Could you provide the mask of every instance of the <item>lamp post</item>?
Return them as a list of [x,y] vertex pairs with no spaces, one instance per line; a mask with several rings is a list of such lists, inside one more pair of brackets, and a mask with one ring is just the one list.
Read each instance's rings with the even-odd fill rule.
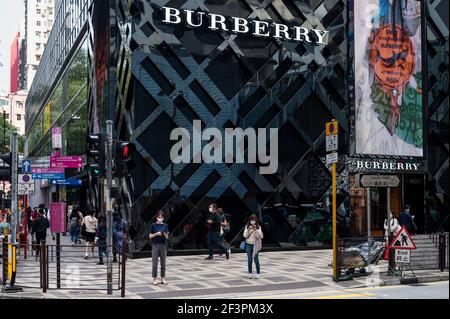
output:
[[[3,112],[3,154],[6,154],[6,112],[4,106],[2,106]],[[4,205],[5,187],[5,180],[3,180],[3,190],[1,204],[2,202],[2,210],[4,209]],[[5,167],[5,162],[3,162],[3,167]]]

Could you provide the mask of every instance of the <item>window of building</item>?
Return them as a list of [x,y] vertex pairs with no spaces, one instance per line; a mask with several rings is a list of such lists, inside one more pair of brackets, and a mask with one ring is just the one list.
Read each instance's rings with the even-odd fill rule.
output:
[[41,21],[37,21],[36,24],[37,26],[41,26]]
[[21,121],[22,117],[22,115],[21,114],[17,114],[16,117],[17,117],[17,121]]
[[40,43],[36,43],[36,49],[39,50],[41,49],[41,44]]
[[37,9],[36,11],[39,16],[41,13],[41,9]]
[[8,113],[6,114],[5,115],[6,120],[9,120],[9,114]]
[[40,31],[36,31],[36,36],[39,37],[41,36],[41,32]]
[[39,61],[41,60],[41,55],[36,55],[36,60]]
[[22,108],[23,107],[23,103],[21,102],[16,102],[16,107],[18,108]]

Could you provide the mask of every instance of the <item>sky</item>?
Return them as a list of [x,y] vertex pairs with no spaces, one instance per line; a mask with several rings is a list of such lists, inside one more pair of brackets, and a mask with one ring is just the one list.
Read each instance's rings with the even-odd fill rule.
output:
[[17,32],[19,32],[21,20],[24,20],[24,0],[0,0],[0,63],[4,66],[0,66],[0,92],[4,91],[9,94],[10,84],[10,48],[15,36]]

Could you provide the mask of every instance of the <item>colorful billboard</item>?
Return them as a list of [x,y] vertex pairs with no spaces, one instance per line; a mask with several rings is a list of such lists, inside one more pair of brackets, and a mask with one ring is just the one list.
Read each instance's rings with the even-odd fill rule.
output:
[[413,0],[359,0],[354,2],[354,48],[355,85],[354,89],[356,154],[362,154],[397,156],[423,156],[423,104],[421,8],[421,2]]

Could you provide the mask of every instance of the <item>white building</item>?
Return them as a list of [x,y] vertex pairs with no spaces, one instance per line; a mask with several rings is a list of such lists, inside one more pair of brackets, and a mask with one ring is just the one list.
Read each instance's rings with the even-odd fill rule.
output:
[[[6,116],[6,120],[13,126],[17,128],[20,135],[25,135],[25,103],[27,95],[27,92],[22,90],[17,92],[13,94],[0,94],[0,111],[3,115],[3,111]],[[4,125],[1,122],[0,125]]]
[[53,26],[54,18],[54,0],[24,0],[25,6],[25,27],[26,49],[26,89],[29,91],[35,75],[44,51],[44,49]]

